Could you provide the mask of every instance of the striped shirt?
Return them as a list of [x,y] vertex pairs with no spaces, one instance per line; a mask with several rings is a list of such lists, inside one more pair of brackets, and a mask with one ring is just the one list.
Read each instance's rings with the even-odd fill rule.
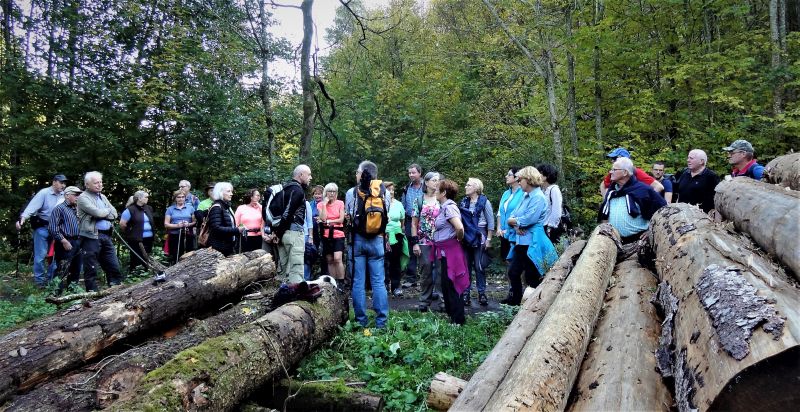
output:
[[79,234],[79,225],[77,215],[77,210],[75,205],[71,206],[66,201],[57,205],[52,211],[50,216],[48,229],[51,235],[55,240],[60,242],[64,237],[71,238],[76,238]]

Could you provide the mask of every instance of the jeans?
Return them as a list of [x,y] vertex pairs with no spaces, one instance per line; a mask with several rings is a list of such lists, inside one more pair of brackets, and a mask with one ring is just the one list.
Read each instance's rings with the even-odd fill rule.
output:
[[65,289],[70,283],[79,281],[82,263],[81,250],[81,242],[80,238],[68,239],[72,247],[70,251],[66,251],[60,241],[56,241],[54,247],[54,260],[57,264],[57,273],[61,280],[59,288],[59,293]]
[[169,246],[169,261],[171,265],[176,264],[180,257],[190,251],[194,250],[194,235],[187,230],[183,230],[182,233],[170,233],[168,238]]
[[353,307],[356,321],[364,327],[368,326],[368,318],[366,314],[366,292],[365,288],[367,267],[369,272],[372,291],[373,309],[376,313],[376,327],[380,328],[385,327],[388,317],[389,308],[387,291],[385,285],[384,255],[385,251],[383,237],[367,238],[355,233],[354,238],[354,276],[352,290]]
[[84,277],[87,291],[98,291],[96,282],[97,266],[101,267],[105,273],[107,281],[110,286],[118,285],[124,280],[124,276],[121,274],[115,248],[109,235],[104,233],[98,233],[98,239],[94,239],[86,237],[80,237],[82,248],[81,252],[84,266]]
[[[56,267],[56,259],[54,258],[50,265],[45,269],[46,260],[49,250],[51,238],[47,227],[41,227],[33,230],[34,252],[33,271],[35,283],[41,287],[45,286],[53,277]],[[45,274],[45,270],[48,272]]]
[[[416,283],[418,280],[418,273],[417,269],[418,265],[418,258],[414,253],[410,253],[409,260],[406,270],[406,278],[408,282],[412,283]],[[412,217],[406,217],[404,224],[404,232],[407,239],[411,239],[412,234],[411,230],[412,226]],[[409,243],[409,252],[412,246]]]
[[470,246],[464,247],[470,278],[470,283],[465,292],[468,293],[471,291],[472,281],[474,272],[474,277],[477,288],[479,294],[484,294],[486,289],[485,269],[484,264],[488,259],[484,256],[487,252],[483,245],[476,247],[472,247]]

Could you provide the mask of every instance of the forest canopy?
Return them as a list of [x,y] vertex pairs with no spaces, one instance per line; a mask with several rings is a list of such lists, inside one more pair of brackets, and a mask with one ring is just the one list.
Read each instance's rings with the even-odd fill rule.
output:
[[[208,181],[231,180],[238,193],[288,178],[289,172],[300,160],[312,166],[315,183],[337,182],[342,189],[353,184],[353,170],[363,158],[377,162],[383,179],[404,183],[407,166],[413,161],[463,183],[471,176],[483,179],[489,199],[498,199],[508,166],[551,163],[561,168],[560,184],[581,222],[592,222],[599,198],[597,184],[610,165],[603,155],[617,146],[627,147],[637,165],[649,171],[650,161],[665,160],[668,174],[683,170],[688,150],[699,147],[709,153],[709,166],[720,174],[729,170],[722,148],[738,138],[750,140],[761,163],[799,147],[800,139],[800,52],[800,2],[772,1],[472,0],[392,1],[375,8],[368,1],[340,0],[334,25],[324,33],[313,33],[313,24],[304,28],[333,45],[324,55],[271,34],[275,4],[266,0],[3,0],[0,51],[0,183],[8,194],[0,199],[3,222],[12,222],[35,190],[47,185],[55,172],[63,173],[78,183],[85,171],[101,170],[110,200],[120,207],[137,188],[153,192],[153,208],[162,212],[179,179],[188,179],[199,189]],[[299,85],[285,84],[270,68],[280,58],[299,63],[303,76]],[[313,0],[303,0],[302,8],[314,7]]]

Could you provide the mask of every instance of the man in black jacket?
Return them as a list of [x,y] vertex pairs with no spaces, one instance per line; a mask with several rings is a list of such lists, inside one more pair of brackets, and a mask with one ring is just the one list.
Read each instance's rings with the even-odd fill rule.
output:
[[623,243],[630,243],[638,240],[647,229],[649,220],[658,209],[666,205],[666,201],[651,187],[640,182],[635,177],[636,169],[630,159],[622,157],[617,159],[610,170],[611,174],[612,185],[605,194],[600,213],[600,220],[609,223],[618,230]]
[[280,240],[278,246],[279,262],[281,273],[289,283],[298,283],[304,281],[304,255],[305,249],[304,228],[306,209],[305,192],[312,179],[310,167],[300,164],[293,170],[292,180],[285,185],[283,190],[286,207],[281,217],[281,222],[275,231]]

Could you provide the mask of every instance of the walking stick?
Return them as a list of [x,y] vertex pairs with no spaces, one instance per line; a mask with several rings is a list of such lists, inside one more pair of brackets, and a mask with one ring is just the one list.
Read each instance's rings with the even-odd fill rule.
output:
[[175,256],[175,262],[176,264],[181,255],[180,250],[181,252],[182,240],[183,228],[179,228],[177,244],[177,248]]
[[15,277],[19,277],[19,250],[21,246],[21,232],[18,228],[17,233],[17,242],[15,256],[16,267],[15,272]]

